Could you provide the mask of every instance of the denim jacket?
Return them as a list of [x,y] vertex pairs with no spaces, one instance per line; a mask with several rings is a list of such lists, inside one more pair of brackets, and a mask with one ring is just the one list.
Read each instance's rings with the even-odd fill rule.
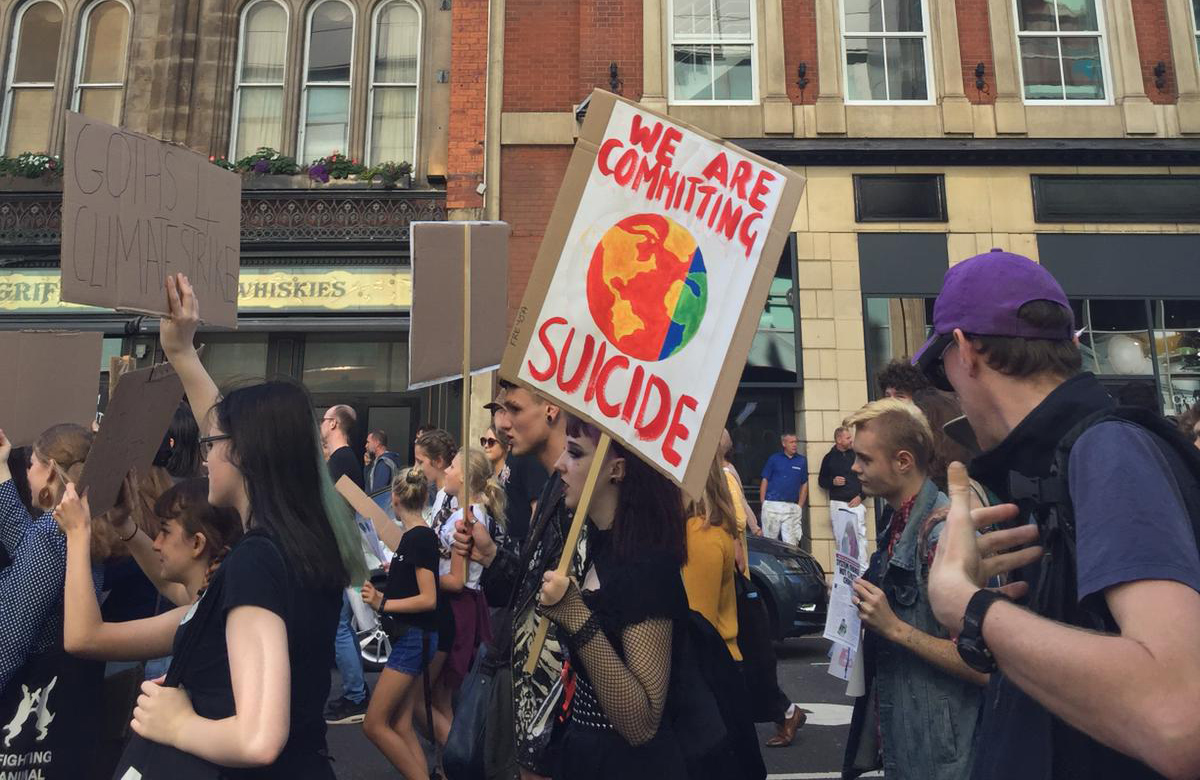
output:
[[[960,780],[970,775],[974,737],[984,689],[943,672],[911,652],[889,641],[876,642],[876,686],[885,775],[890,780],[909,778],[913,780]],[[943,522],[939,522],[925,534],[924,528],[931,512],[948,506],[949,500],[927,479],[914,503],[906,526],[889,559],[885,550],[891,523],[880,536],[881,564],[880,583],[897,618],[921,631],[938,638],[950,638],[932,613],[927,586],[928,569],[927,554],[941,533]]]

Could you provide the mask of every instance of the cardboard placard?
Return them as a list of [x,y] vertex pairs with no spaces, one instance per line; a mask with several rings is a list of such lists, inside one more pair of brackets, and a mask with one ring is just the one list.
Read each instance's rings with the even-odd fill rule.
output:
[[803,192],[804,177],[699,130],[601,90],[595,90],[502,361],[500,375],[527,386],[600,427],[694,495],[701,491],[761,315],[777,263]]
[[74,423],[90,429],[97,411],[102,343],[102,333],[56,332],[0,332],[0,366],[4,367],[6,378],[0,385],[0,426],[16,448],[31,445],[44,430],[59,423]]
[[81,492],[86,490],[92,516],[97,517],[115,507],[123,480],[132,469],[146,469],[150,467],[184,394],[182,382],[169,364],[162,364],[125,374],[120,377],[84,466],[78,487]]
[[409,390],[461,378],[463,361],[462,312],[464,292],[464,232],[471,231],[471,313],[470,356],[472,374],[493,370],[499,365],[507,339],[507,289],[509,224],[502,222],[414,222],[411,227],[413,279],[413,297],[410,315],[409,358]]
[[68,111],[64,164],[61,255],[62,301],[144,313],[166,315],[165,277],[173,273],[185,273],[195,289],[203,319],[207,324],[236,328],[240,254],[241,177],[214,165],[204,156],[181,146],[124,130]]
[[354,482],[349,476],[343,475],[335,484],[336,489],[356,513],[368,519],[386,524],[393,522],[379,505],[360,488]]

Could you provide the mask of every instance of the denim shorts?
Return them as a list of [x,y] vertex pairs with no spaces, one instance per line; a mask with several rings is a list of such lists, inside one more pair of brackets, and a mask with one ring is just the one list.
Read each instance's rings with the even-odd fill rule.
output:
[[[393,640],[392,650],[386,663],[386,668],[414,676],[421,674],[428,662],[437,650],[438,635],[436,631],[425,631],[415,628],[410,628],[401,635]],[[427,647],[426,655],[423,659],[422,650]],[[428,641],[423,640],[427,635]]]

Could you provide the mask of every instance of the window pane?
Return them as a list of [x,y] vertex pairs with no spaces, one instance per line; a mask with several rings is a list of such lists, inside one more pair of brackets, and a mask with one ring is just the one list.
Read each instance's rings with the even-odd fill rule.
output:
[[712,24],[711,20],[712,6],[712,0],[674,0],[673,9],[674,35],[679,36],[695,36],[708,37],[712,35]]
[[887,100],[887,88],[884,70],[884,40],[877,38],[866,39],[860,38],[845,38],[847,64],[847,95],[850,100]]
[[846,32],[883,32],[883,0],[844,0],[845,28]]
[[349,87],[320,87],[307,89],[307,109],[304,144],[303,161],[310,161],[337,151],[345,151],[348,126]]
[[1021,38],[1019,42],[1021,51],[1023,75],[1026,99],[1063,99],[1060,65],[1058,57],[1058,42],[1056,38]]
[[388,342],[325,341],[322,337],[311,337],[306,340],[304,355],[303,383],[312,393],[327,392],[401,392],[407,390],[407,345],[404,341]]
[[712,84],[712,46],[675,46],[673,50],[674,60],[675,100],[709,100],[713,99]]
[[751,6],[749,0],[715,0],[714,15],[715,32],[718,39],[727,38],[749,38],[751,31]]
[[407,2],[390,3],[379,13],[374,71],[375,82],[392,83],[417,83],[417,64],[420,41],[419,17],[416,9]]
[[900,38],[886,39],[886,48],[888,68],[888,99],[893,100],[923,100],[927,99],[924,48],[924,39]]
[[353,14],[348,6],[335,0],[328,0],[316,8],[312,15],[308,73],[308,81],[349,81],[353,33]]
[[1059,29],[1063,31],[1099,31],[1099,26],[1096,4],[1096,0],[1057,0],[1057,5]]
[[89,117],[114,125],[121,125],[123,88],[105,88],[81,88],[80,93],[79,112]]
[[713,98],[717,100],[752,100],[753,90],[751,46],[713,46],[714,58],[713,63],[715,78]]
[[29,7],[21,18],[21,29],[17,48],[18,56],[15,69],[14,82],[19,83],[54,83],[57,63],[63,14],[57,6],[49,2],[40,2]]
[[11,90],[12,104],[8,134],[7,154],[13,156],[26,152],[47,152],[50,121],[53,98],[53,90],[49,88],[19,88]]
[[1066,81],[1065,95],[1067,99],[1099,100],[1104,98],[1104,86],[1098,38],[1079,38],[1065,37],[1060,39],[1063,59],[1063,69]]
[[415,87],[376,87],[373,92],[370,163],[389,162],[413,162],[417,93]]
[[108,0],[93,8],[88,17],[88,26],[85,50],[85,60],[82,75],[82,83],[123,83],[125,78],[125,61],[128,38],[128,14],[124,6],[114,0]]
[[1079,337],[1084,370],[1103,375],[1152,375],[1153,369],[1150,354],[1145,304],[1144,300],[1094,300],[1072,301],[1077,323],[1081,322],[1085,332]]
[[248,380],[262,380],[266,378],[268,350],[268,336],[264,334],[238,336],[228,340],[206,333],[205,341],[206,347],[202,355],[202,362],[218,387]]
[[242,83],[256,82],[279,83],[283,81],[286,55],[286,14],[284,8],[273,2],[260,2],[251,7],[247,12],[245,21],[241,78]]
[[261,147],[279,148],[282,137],[282,113],[283,91],[282,87],[242,87],[239,91],[238,121],[234,159],[241,159]]
[[1018,13],[1019,31],[1052,31],[1056,30],[1053,6],[1049,0],[1018,0]]
[[1181,301],[1155,301],[1157,330],[1155,335],[1161,374],[1165,377],[1179,374],[1200,375],[1200,300]]
[[886,29],[889,32],[920,32],[924,31],[921,0],[885,0],[884,8]]

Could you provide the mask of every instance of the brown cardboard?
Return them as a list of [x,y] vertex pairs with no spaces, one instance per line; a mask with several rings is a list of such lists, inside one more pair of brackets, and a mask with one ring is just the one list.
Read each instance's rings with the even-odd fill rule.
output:
[[335,484],[335,488],[350,505],[355,512],[377,523],[381,523],[385,526],[393,523],[381,507],[372,499],[347,476],[343,475]]
[[[700,493],[717,447],[777,264],[801,198],[804,180],[799,174],[751,154],[719,138],[601,90],[592,92],[587,116],[557,198],[521,307],[517,313],[500,368],[501,377],[526,385],[611,434],[620,445],[635,452],[694,496]],[[540,341],[538,330],[550,325],[542,319],[552,304],[562,311],[567,302],[546,300],[565,252],[585,251],[573,244],[568,248],[568,239],[595,170],[598,175],[619,168],[619,154],[636,146],[631,133],[625,146],[599,155],[610,121],[621,104],[678,130],[699,136],[727,150],[730,166],[740,158],[780,179],[772,219],[757,226],[764,231],[751,281],[747,285],[743,305],[718,327],[732,328],[726,349],[694,339],[691,348],[704,350],[707,361],[702,372],[712,383],[708,403],[694,411],[701,421],[687,432],[693,438],[690,455],[672,469],[665,462],[637,449],[646,445],[623,434],[618,417],[607,418],[584,411],[580,394],[559,392],[556,387],[535,383],[521,374],[530,369]],[[639,209],[646,214],[663,214],[675,218],[676,211],[656,206],[648,199]],[[707,299],[720,305],[727,291],[708,285]],[[592,394],[597,379],[590,368],[583,386]],[[656,152],[642,146],[641,157],[654,166]],[[580,348],[577,343],[566,373],[580,362]],[[607,347],[610,360],[616,348],[611,340],[595,345]],[[585,316],[589,310],[588,299],[576,303]],[[733,244],[727,241],[723,251],[729,253]],[[597,164],[598,157],[607,161],[605,167]]]
[[131,469],[149,469],[184,394],[182,382],[169,363],[123,374],[117,384],[85,464],[78,489],[86,490],[92,517],[98,517],[115,506],[123,480]]
[[239,175],[213,165],[205,156],[180,146],[121,129],[68,111],[64,162],[61,259],[62,301],[151,314],[166,314],[165,278],[172,273],[184,273],[195,287],[203,320],[210,325],[236,328],[239,272],[241,188]]
[[502,222],[415,222],[412,226],[413,301],[410,313],[409,358],[409,390],[461,378],[463,362],[462,313],[464,284],[463,269],[464,232],[471,231],[471,317],[470,358],[472,374],[496,369],[503,354],[506,341],[508,246],[510,226]]
[[0,426],[15,447],[29,446],[47,428],[60,423],[74,423],[90,429],[96,415],[99,387],[102,333],[57,332],[0,332],[0,366],[4,367],[5,379],[0,385]]

